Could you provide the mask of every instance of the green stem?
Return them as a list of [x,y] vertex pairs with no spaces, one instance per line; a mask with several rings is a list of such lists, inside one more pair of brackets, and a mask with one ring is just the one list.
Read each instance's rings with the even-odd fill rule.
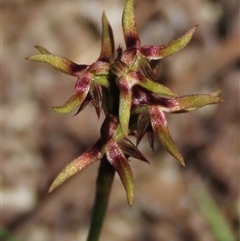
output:
[[90,229],[88,235],[87,241],[98,241],[102,228],[103,223],[107,208],[110,194],[115,172],[115,170],[111,164],[110,164],[106,158],[106,156],[104,156],[101,161],[99,169],[98,176],[96,183],[96,192],[95,201],[93,209],[91,224]]

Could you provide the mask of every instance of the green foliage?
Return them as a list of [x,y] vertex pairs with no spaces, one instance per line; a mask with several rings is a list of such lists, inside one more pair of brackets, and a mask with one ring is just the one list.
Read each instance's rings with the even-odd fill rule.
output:
[[0,240],[9,241],[20,241],[20,240],[16,238],[13,234],[3,227],[0,227]]
[[211,195],[207,189],[199,182],[196,186],[192,191],[193,196],[201,211],[203,215],[206,219],[217,241],[234,241],[235,239],[233,233],[226,220],[220,208],[211,196]]

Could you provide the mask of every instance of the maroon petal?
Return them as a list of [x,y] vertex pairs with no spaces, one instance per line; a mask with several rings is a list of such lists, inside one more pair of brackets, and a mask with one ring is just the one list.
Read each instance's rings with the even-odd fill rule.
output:
[[126,156],[130,156],[134,158],[138,159],[145,162],[150,163],[147,160],[135,145],[128,139],[124,138],[120,143],[118,143],[119,146],[123,152]]
[[148,112],[144,112],[140,114],[139,113],[137,124],[137,135],[136,137],[137,141],[137,145],[139,144],[147,130],[150,124],[150,117]]
[[100,114],[102,109],[102,103],[103,97],[102,86],[97,85],[93,82],[92,81],[89,93],[91,97],[92,103],[96,111],[98,118],[100,118]]
[[150,146],[153,151],[154,151],[154,137],[153,130],[151,130],[147,132],[148,141]]

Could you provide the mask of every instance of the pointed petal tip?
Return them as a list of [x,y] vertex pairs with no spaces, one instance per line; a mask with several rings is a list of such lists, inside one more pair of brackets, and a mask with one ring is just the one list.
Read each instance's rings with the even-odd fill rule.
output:
[[[192,28],[195,32],[196,28],[200,25],[198,24],[197,24]],[[190,31],[191,31],[191,30],[190,29]]]
[[61,172],[57,177],[57,179],[56,177],[49,188],[47,193],[49,194],[52,193],[55,189],[63,184],[64,180],[61,180],[60,176],[61,177],[62,176]]
[[98,59],[99,60],[106,62],[111,62],[112,58],[113,60],[114,50],[114,39],[112,29],[110,24],[106,16],[105,11],[102,14],[102,46],[100,55]]
[[175,152],[171,153],[171,151],[170,153],[168,149],[168,152],[178,161],[179,161],[182,166],[185,167],[185,162],[183,157],[180,152],[176,149]]
[[199,25],[200,24],[197,24],[191,28],[185,35],[185,36],[189,36],[190,40],[192,36],[196,30]]
[[185,161],[183,160],[180,162],[183,167],[186,167]]
[[124,187],[126,192],[128,205],[131,207],[133,203],[135,191],[134,187],[134,183],[130,184],[130,183],[127,184],[126,182],[122,180]]
[[47,193],[49,194],[53,192],[55,188],[54,189],[53,185],[51,185],[50,188],[49,188]]
[[72,112],[70,111],[65,109],[61,106],[56,106],[51,108],[57,113],[60,114],[69,114],[67,113]]
[[222,90],[221,89],[217,89],[217,90],[211,93],[210,95],[215,96],[219,96],[222,92]]
[[105,11],[103,11],[102,14],[102,21],[108,21]]
[[223,90],[219,89],[215,91],[210,94],[212,96],[218,97],[218,103],[221,103],[225,101],[226,99],[219,96],[222,92],[222,91]]
[[128,204],[131,208],[133,204],[133,201],[134,197],[130,198],[132,199],[128,199]]
[[131,207],[133,204],[135,192],[135,189],[133,185],[131,192],[130,190],[127,191],[126,189],[127,201],[129,206]]
[[51,54],[48,50],[43,47],[42,47],[38,45],[33,46],[42,54]]

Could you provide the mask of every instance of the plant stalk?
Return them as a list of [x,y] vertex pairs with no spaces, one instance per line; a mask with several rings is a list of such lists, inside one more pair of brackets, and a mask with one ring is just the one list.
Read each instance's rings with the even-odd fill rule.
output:
[[108,206],[109,198],[113,181],[115,172],[115,170],[113,167],[106,158],[105,154],[101,161],[100,165],[97,179],[96,184],[96,193],[95,200],[93,208],[91,220],[91,224],[88,235],[87,240],[88,241],[98,241],[102,228],[106,212]]

